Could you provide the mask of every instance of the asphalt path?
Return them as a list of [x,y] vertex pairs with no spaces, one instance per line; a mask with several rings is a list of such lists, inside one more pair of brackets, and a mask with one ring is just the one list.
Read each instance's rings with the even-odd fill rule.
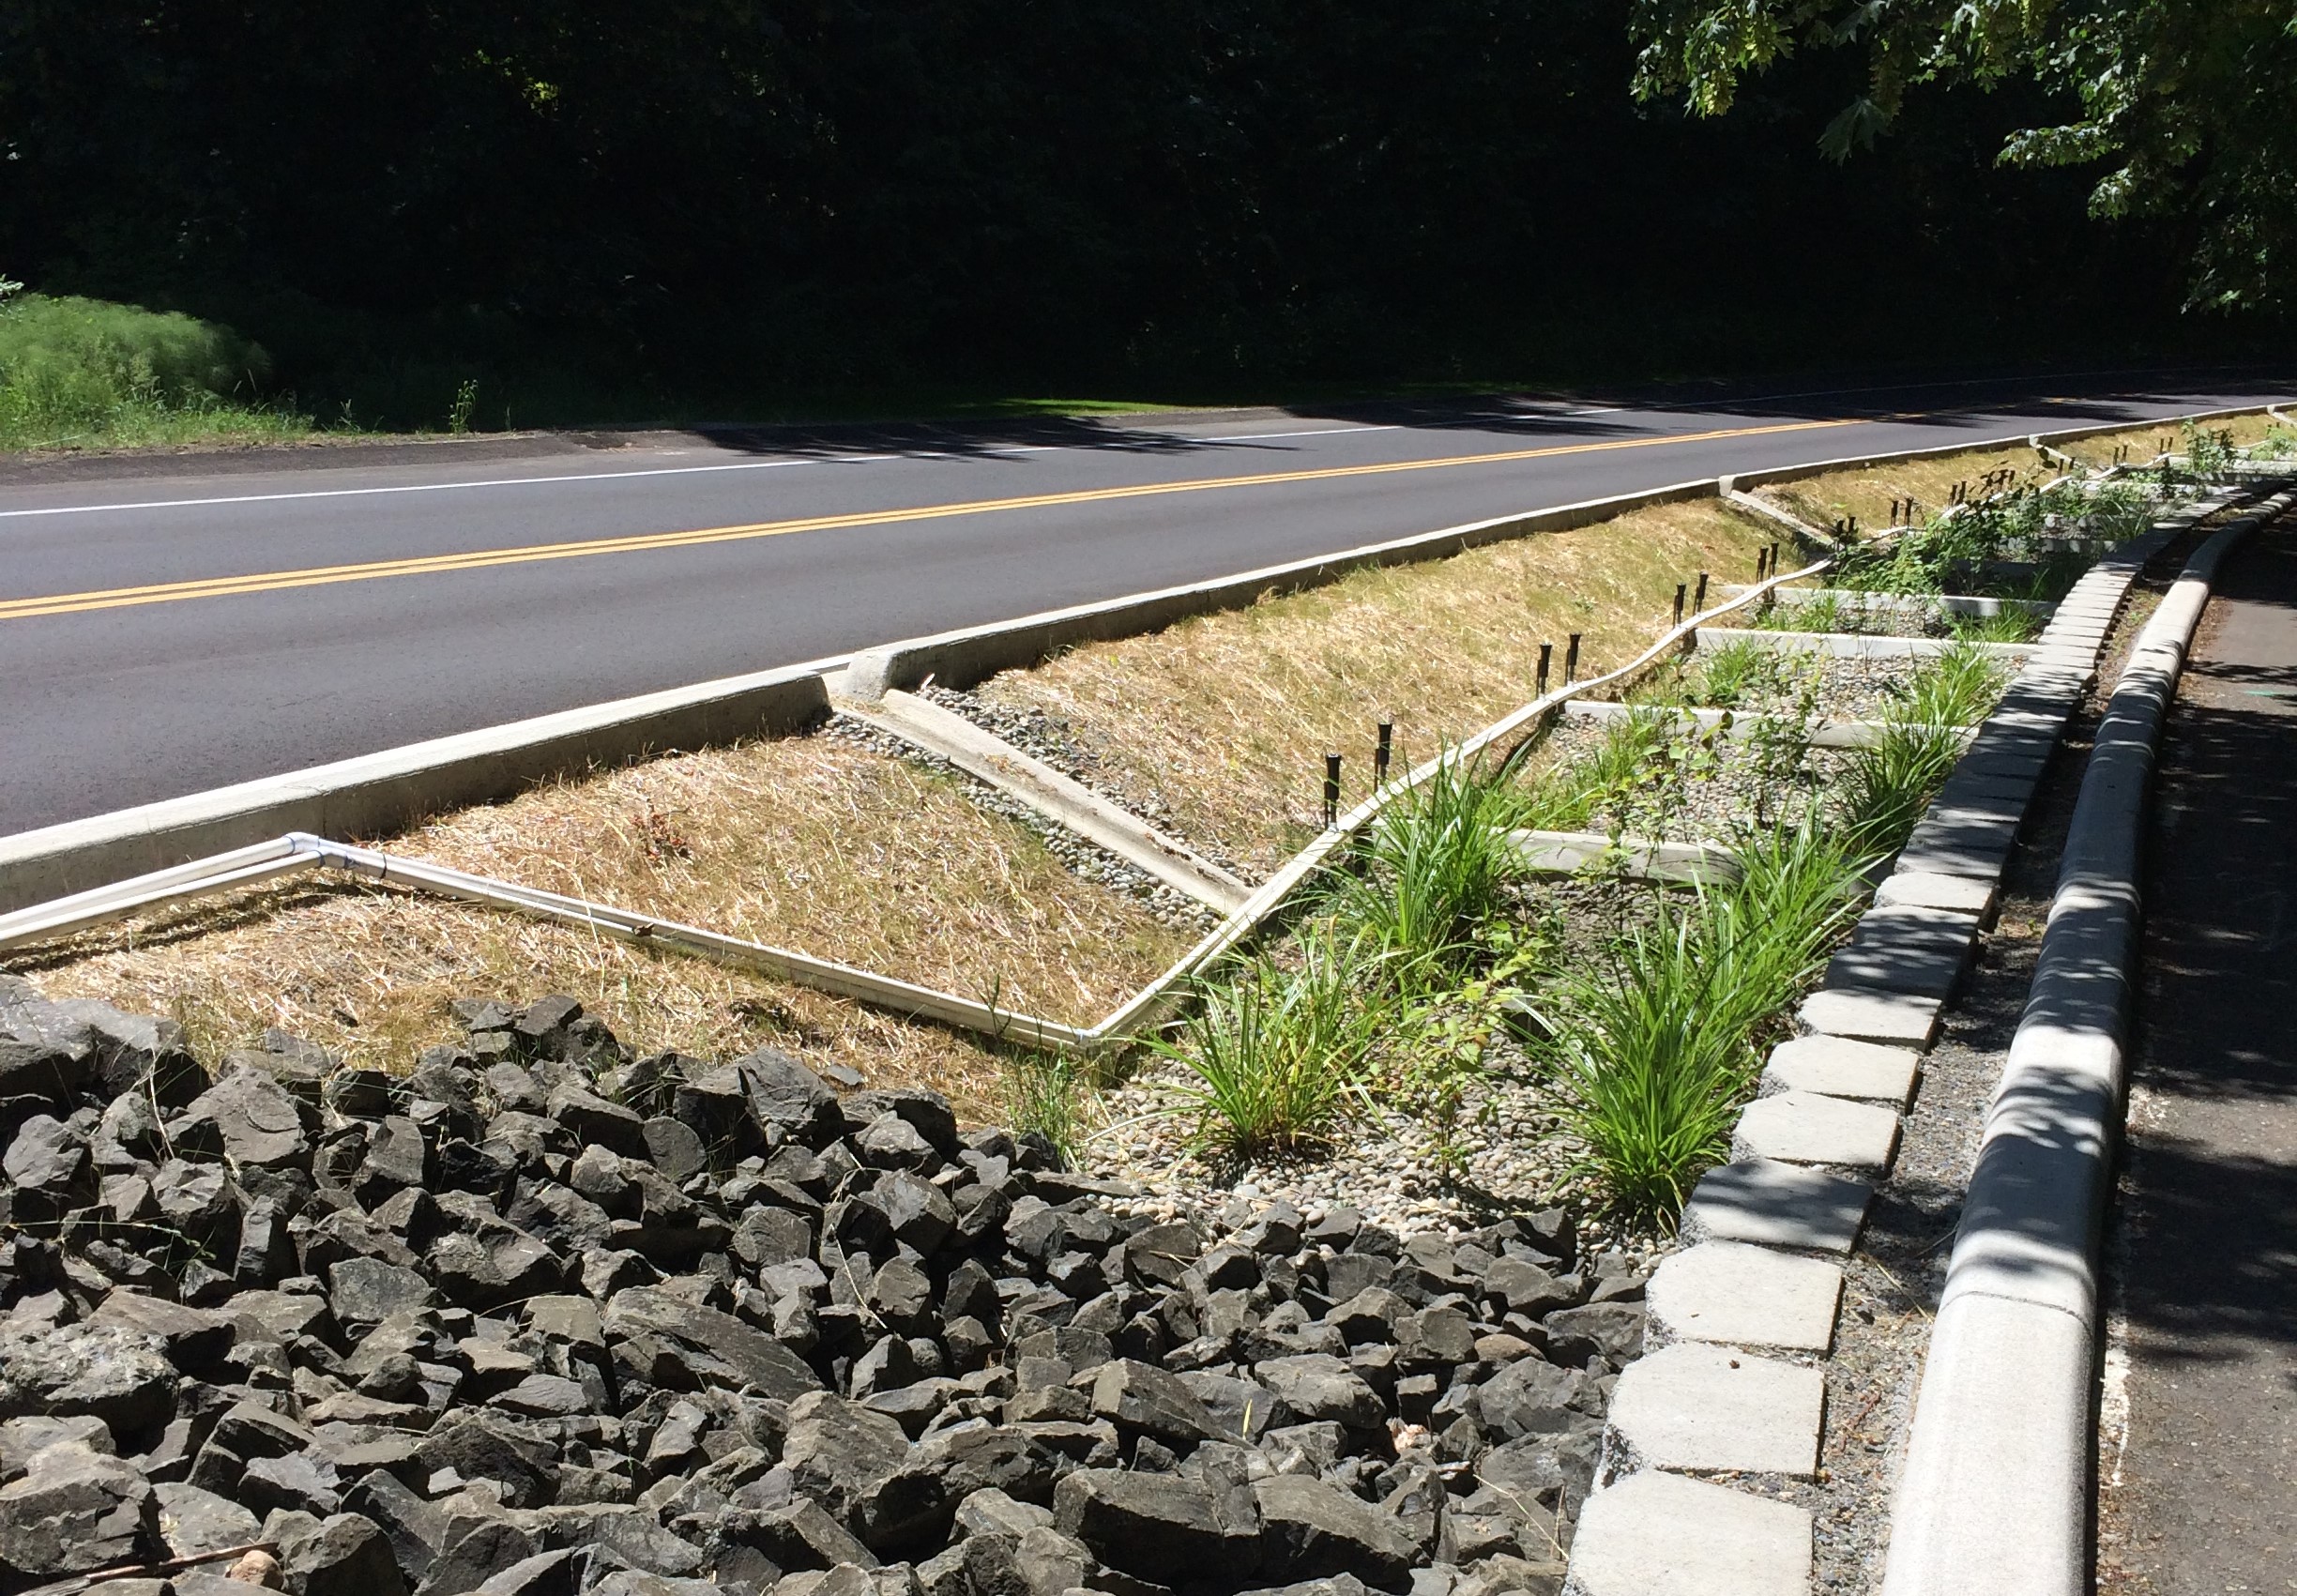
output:
[[870,645],[1252,569],[1454,524],[1701,478],[1868,452],[2020,437],[2040,431],[2280,400],[2297,387],[2282,375],[2071,379],[1787,393],[1685,403],[1514,403],[1034,422],[981,427],[555,437],[0,469],[0,835],[572,707],[848,652]]

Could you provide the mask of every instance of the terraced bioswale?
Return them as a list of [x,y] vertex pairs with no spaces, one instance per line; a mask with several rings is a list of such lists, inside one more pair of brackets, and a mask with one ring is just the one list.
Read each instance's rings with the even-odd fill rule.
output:
[[[1028,1001],[1087,1016],[1164,968],[1136,1021],[1047,1054],[785,988],[562,923],[468,952],[491,913],[373,891],[252,890],[10,954],[32,980],[0,977],[0,1573],[16,1587],[116,1567],[205,1596],[264,1584],[298,1595],[695,1596],[709,1588],[795,1596],[1225,1596],[1241,1589],[1484,1596],[1558,1591],[1591,1488],[1710,1467],[1667,1427],[1673,1384],[1777,1382],[1774,1420],[1819,1426],[1815,1369],[1673,1346],[1643,1363],[1643,1283],[1685,1224],[1710,1247],[1785,1189],[1825,1210],[1787,1248],[1839,1255],[1859,1227],[1840,1167],[1887,1166],[1897,1111],[1793,1082],[1750,1112],[1774,1045],[1807,1028],[1820,1074],[1896,1057],[1900,1105],[1919,1067],[1860,1027],[1938,1010],[1978,920],[1955,874],[2005,828],[1991,786],[1951,814],[1932,810],[1974,735],[2031,781],[2062,721],[2074,652],[2111,619],[2102,589],[2076,592],[2030,680],[2004,642],[1724,634],[1643,671],[1622,703],[1529,716],[1476,753],[1393,768],[1361,830],[1326,830],[1280,915],[1209,958],[1174,960],[1212,914],[854,707],[810,736],[586,777],[422,833],[467,864],[510,856],[663,915],[693,897],[761,935],[800,920],[823,942],[999,1001],[1000,961],[1025,946]],[[1401,618],[1450,578],[1468,614],[1530,569],[1512,558],[1391,574],[1155,638],[1080,650],[1034,672],[917,696],[1110,798],[1244,889],[1314,822],[1312,754],[1193,689],[1245,645],[1319,637],[1367,672],[1270,672],[1267,691],[1364,738],[1417,663]],[[1540,639],[1521,623],[1500,639],[1506,666],[1422,724],[1521,704]],[[1132,747],[1141,672],[1195,708]],[[1920,894],[1869,908],[1876,879],[1909,840]],[[1695,569],[1634,577],[1652,624]],[[1734,1467],[1809,1477],[1795,1436]],[[1475,673],[1471,630],[1434,642],[1453,686]],[[1159,799],[1159,757],[1207,778]],[[1909,956],[1875,937],[1909,925],[1927,939]],[[345,915],[373,935],[328,945]]]
[[1564,1209],[1532,1211],[1468,1233],[1399,1235],[1342,1206],[1183,1205],[1071,1172],[1042,1138],[960,1129],[946,1099],[923,1089],[846,1092],[770,1048],[725,1061],[632,1054],[570,999],[457,1004],[463,1028],[402,1075],[351,1068],[282,1033],[216,1060],[192,1057],[175,1026],[0,982],[0,1078],[8,1110],[0,1299],[0,1577],[11,1588],[121,1567],[170,1565],[180,1596],[280,1587],[309,1596],[763,1593],[946,1596],[1098,1589],[1118,1596],[1245,1589],[1554,1591],[1569,1519],[1595,1467],[1608,1374],[1641,1346],[1641,1281],[1614,1257],[1588,1254]]

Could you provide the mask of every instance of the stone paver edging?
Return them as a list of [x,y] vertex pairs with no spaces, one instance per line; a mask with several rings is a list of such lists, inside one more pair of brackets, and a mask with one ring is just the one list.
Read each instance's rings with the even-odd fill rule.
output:
[[2285,492],[2205,541],[2144,629],[2110,699],[2082,781],[2025,1012],[1987,1117],[1929,1348],[1894,1523],[1883,1588],[1886,1596],[2070,1596],[2089,1588],[2088,1513],[2100,1239],[2121,1117],[2140,904],[2139,866],[2152,768],[2164,721],[2219,561],[2247,533],[2297,501]]
[[[1822,1403],[1787,1399],[1788,1390],[1821,1391],[1845,1255],[1853,1249],[1875,1179],[1886,1176],[1940,1014],[1991,914],[1997,885],[2046,762],[2088,685],[2125,592],[2149,557],[2231,496],[2217,494],[2186,507],[2099,561],[2061,604],[1920,826],[1822,986],[1797,1011],[1799,1037],[1778,1047],[1733,1139],[1736,1161],[1705,1176],[1683,1212],[1682,1238],[1694,1245],[1664,1265],[1650,1290],[1653,1354],[1620,1374],[1603,1465],[1574,1544],[1567,1591],[1581,1596],[1640,1596],[1710,1590],[1799,1596],[1811,1588],[1813,1521],[1804,1508],[1762,1497],[1762,1479],[1807,1475],[1820,1452]],[[1715,1483],[1657,1485],[1667,1473],[1725,1475],[1737,1488]],[[1909,1596],[1980,1589],[1969,1583],[1906,1586]],[[1739,1399],[1740,1376],[1777,1395],[1758,1405]]]

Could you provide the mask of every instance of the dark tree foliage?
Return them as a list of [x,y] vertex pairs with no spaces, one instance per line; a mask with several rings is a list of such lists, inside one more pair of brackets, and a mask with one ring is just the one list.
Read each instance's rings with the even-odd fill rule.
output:
[[1941,82],[1993,85],[2022,77],[2054,93],[2050,120],[2012,133],[2000,151],[2004,164],[2088,168],[2095,175],[2090,208],[2100,218],[2149,213],[2187,216],[2198,238],[2191,283],[2195,303],[2221,307],[2289,300],[2297,254],[2297,8],[2283,0],[1635,0],[1635,26],[1646,45],[1638,64],[1637,89],[1649,96],[1681,94],[1693,109],[1711,115],[1727,110],[1746,75],[1767,69],[1797,48],[1845,49],[1865,57],[1867,79],[1822,134],[1822,144],[1838,159],[1869,145],[1900,116],[1914,88]]
[[41,290],[136,299],[229,319],[269,343],[304,392],[435,409],[459,371],[555,372],[588,392],[756,395],[773,387],[1351,381],[1627,372],[2047,346],[2046,329],[2098,316],[2156,328],[2180,282],[2178,235],[2084,221],[2080,175],[1997,171],[2001,139],[2038,116],[2031,91],[1935,96],[1879,157],[1847,172],[1818,157],[1817,136],[1854,85],[1839,61],[1791,62],[1743,90],[1732,116],[1710,123],[1635,101],[1623,8],[1604,0],[659,0],[652,5],[494,0],[0,0],[0,264]]

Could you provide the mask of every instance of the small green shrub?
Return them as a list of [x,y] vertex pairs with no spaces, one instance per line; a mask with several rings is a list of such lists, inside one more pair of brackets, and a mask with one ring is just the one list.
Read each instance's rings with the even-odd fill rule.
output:
[[1532,783],[1516,824],[1530,829],[1585,830],[1598,813],[1616,808],[1660,774],[1657,768],[1665,756],[1672,733],[1672,716],[1666,709],[1640,709],[1611,722],[1595,748],[1581,758],[1547,770]]
[[1586,1149],[1577,1172],[1598,1179],[1615,1205],[1639,1221],[1670,1224],[1698,1175],[1727,1156],[1730,1127],[1757,1072],[1756,1039],[1821,970],[1827,950],[1858,910],[1857,859],[1839,843],[1808,825],[1758,839],[1740,852],[1738,881],[1706,888],[1654,926],[1633,929],[1616,940],[1605,968],[1574,968],[1550,989],[1549,1041],[1539,1050],[1557,1072],[1563,1126]]
[[1950,725],[1887,722],[1875,743],[1855,751],[1838,786],[1843,842],[1857,852],[1884,856],[1901,847],[1960,757],[1964,735]]
[[1389,1009],[1376,996],[1390,985],[1380,951],[1327,925],[1311,927],[1298,939],[1298,965],[1288,967],[1262,955],[1235,967],[1227,980],[1207,981],[1199,990],[1199,1004],[1176,1037],[1148,1039],[1148,1048],[1178,1062],[1194,1078],[1173,1111],[1194,1118],[1193,1142],[1200,1149],[1242,1158],[1325,1143],[1363,1101],[1372,1049],[1387,1027]]
[[2223,475],[2234,457],[2229,431],[2205,429],[2189,418],[2182,424],[2182,451],[2185,458],[2185,471],[2197,479],[2209,480]]
[[263,348],[223,326],[181,314],[77,297],[22,295],[0,303],[0,447],[27,447],[66,442],[170,441],[188,433],[221,431],[239,434],[286,434],[309,430],[304,418],[261,404],[259,395],[271,369]]
[[2274,461],[2288,459],[2297,455],[2297,432],[2280,425],[2275,425],[2269,428],[2263,437],[2244,451],[2247,459],[2261,461]]

